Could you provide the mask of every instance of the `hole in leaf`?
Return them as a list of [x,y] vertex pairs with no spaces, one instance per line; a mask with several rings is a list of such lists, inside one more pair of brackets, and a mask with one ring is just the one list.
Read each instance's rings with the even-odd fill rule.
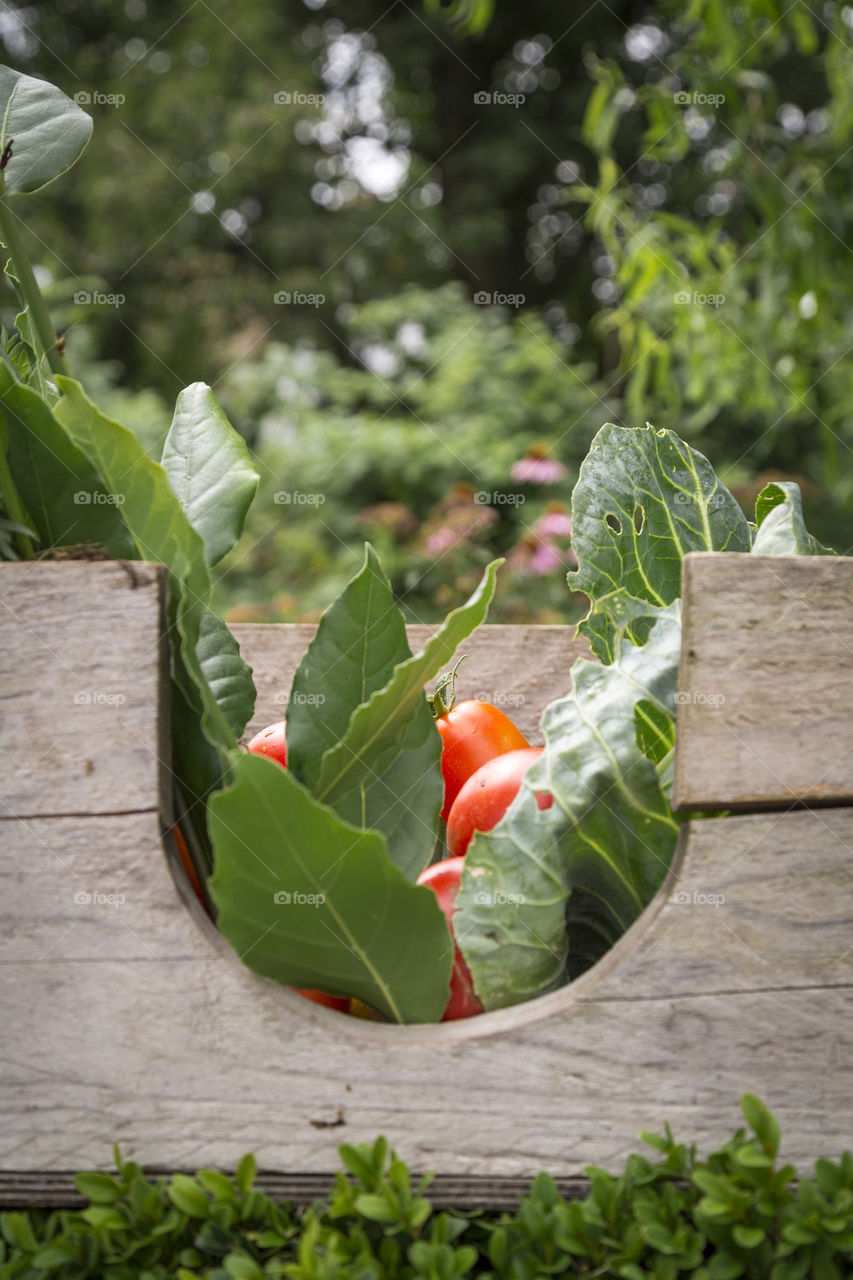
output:
[[605,518],[605,521],[609,528],[617,534],[621,534],[622,530],[621,520],[613,513],[608,513]]
[[638,534],[641,533],[645,522],[645,511],[643,505],[637,504],[634,509],[633,520],[635,530]]

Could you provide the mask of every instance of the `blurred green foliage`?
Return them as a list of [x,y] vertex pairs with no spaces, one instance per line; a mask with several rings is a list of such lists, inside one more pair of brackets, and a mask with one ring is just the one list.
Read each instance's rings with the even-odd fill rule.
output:
[[[165,0],[47,0],[6,9],[0,31],[9,64],[55,81],[96,116],[95,139],[80,164],[36,204],[29,232],[42,254],[73,364],[104,404],[155,448],[179,387],[201,376],[211,382],[256,451],[266,480],[243,541],[222,568],[218,600],[232,617],[291,619],[315,616],[349,574],[366,536],[376,543],[411,619],[442,613],[497,550],[509,556],[494,620],[563,620],[577,610],[563,582],[569,545],[557,534],[579,459],[603,420],[672,427],[706,453],[746,506],[768,477],[798,478],[815,535],[845,551],[853,542],[853,419],[851,413],[853,158],[853,9],[834,1],[760,0],[627,3],[569,11],[555,0],[402,4],[380,11],[366,0],[232,0],[175,11]],[[551,483],[517,482],[512,465],[539,448],[567,470]],[[73,301],[97,288],[123,299],[118,305]]]
[[[294,619],[320,610],[356,571],[364,538],[373,542],[410,621],[430,621],[472,591],[486,563],[499,553],[508,557],[491,620],[520,621],[535,613],[542,621],[564,621],[571,603],[564,576],[571,563],[567,536],[562,533],[572,486],[591,435],[611,408],[602,396],[593,365],[567,364],[560,344],[536,315],[509,317],[499,309],[473,306],[453,283],[433,292],[415,288],[356,309],[348,321],[348,341],[357,360],[347,367],[326,351],[269,343],[262,359],[235,365],[218,388],[236,426],[251,436],[264,476],[242,542],[223,565],[223,606],[239,598],[246,606],[230,616],[244,620]],[[530,479],[513,477],[513,469],[528,455],[543,455]]]

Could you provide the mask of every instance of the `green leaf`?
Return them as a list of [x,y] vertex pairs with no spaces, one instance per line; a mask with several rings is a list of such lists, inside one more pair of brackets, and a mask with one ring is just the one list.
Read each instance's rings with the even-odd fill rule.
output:
[[256,691],[252,676],[252,670],[241,657],[239,644],[223,620],[210,610],[203,610],[199,620],[199,638],[196,651],[201,670],[234,737],[239,738],[254,710]]
[[4,171],[6,189],[11,193],[29,193],[39,190],[71,167],[87,145],[93,128],[93,120],[59,89],[45,81],[28,76],[5,66],[0,66],[0,114],[2,121],[0,132],[0,152],[12,141],[12,155]]
[[745,1264],[730,1254],[720,1250],[711,1259],[708,1272],[710,1280],[736,1280],[744,1274]]
[[[664,717],[673,714],[680,652],[680,602],[659,611],[645,646],[639,647],[617,634],[614,661],[607,667],[581,659],[572,668],[573,692],[546,707],[541,723],[546,750],[525,775],[521,789],[501,822],[488,834],[477,834],[468,851],[453,920],[457,942],[470,968],[476,992],[487,1009],[511,1005],[543,993],[592,964],[644,909],[664,879],[674,850],[678,830],[653,764],[637,746],[635,706],[644,700]],[[541,811],[535,793],[551,793],[554,805]]]
[[741,1096],[740,1103],[745,1119],[754,1132],[765,1152],[774,1159],[778,1152],[780,1137],[780,1129],[778,1123],[766,1105],[755,1095],[751,1093],[745,1093]]
[[109,1175],[97,1172],[82,1172],[74,1176],[75,1186],[79,1193],[95,1204],[113,1204],[122,1198],[125,1192],[122,1184]]
[[765,1240],[765,1231],[760,1227],[743,1224],[735,1224],[732,1230],[732,1235],[736,1244],[745,1249],[755,1249]]
[[313,791],[319,778],[323,753],[337,745],[345,734],[354,710],[385,685],[398,664],[411,657],[403,619],[394,601],[393,593],[373,547],[366,545],[364,565],[322,615],[313,638],[294,675],[286,714],[289,769]]
[[32,1260],[33,1267],[42,1271],[49,1271],[58,1269],[78,1260],[74,1252],[65,1245],[49,1246],[39,1251]]
[[641,699],[635,704],[634,711],[638,747],[656,766],[673,751],[675,744],[675,730],[674,721],[670,714],[646,699]]
[[423,697],[424,685],[450,662],[458,647],[485,619],[494,591],[496,573],[503,561],[498,559],[488,566],[477,589],[466,603],[451,612],[419,653],[397,666],[387,684],[354,712],[344,738],[325,752],[315,790],[319,799],[336,806],[354,790],[375,778],[378,760],[387,761],[387,748],[393,745],[403,727],[417,711]]
[[364,1193],[356,1197],[355,1204],[356,1211],[369,1220],[381,1223],[391,1223],[397,1220],[398,1216],[393,1207],[385,1196],[375,1193]]
[[186,387],[178,396],[172,422],[164,444],[161,463],[189,521],[204,541],[206,564],[214,565],[234,546],[241,534],[246,514],[257,489],[259,478],[244,440],[231,425],[208,385],[198,382]]
[[635,598],[623,588],[618,588],[592,601],[588,615],[578,624],[577,634],[585,635],[594,654],[602,663],[610,664],[615,656],[617,635],[626,636],[633,644],[642,645],[647,638],[654,619],[654,606],[650,607],[648,600]]
[[224,1266],[228,1276],[236,1280],[263,1280],[264,1272],[257,1262],[245,1253],[233,1253],[224,1259]]
[[7,1212],[0,1215],[0,1229],[5,1240],[11,1245],[24,1253],[35,1253],[38,1248],[38,1243],[34,1234],[30,1220],[27,1214],[23,1212]]
[[59,374],[56,382],[62,394],[53,414],[100,473],[109,490],[123,498],[120,510],[141,558],[167,565],[170,572],[169,622],[177,632],[180,652],[172,670],[191,706],[197,707],[206,740],[223,752],[236,747],[236,739],[202,671],[197,651],[202,619],[210,592],[210,580],[204,559],[202,539],[187,520],[162,468],[148,457],[134,433],[105,417],[89,400],[77,382]]
[[236,1200],[235,1190],[230,1178],[219,1170],[202,1169],[197,1172],[198,1181],[207,1192],[216,1199],[232,1202]]
[[169,1199],[182,1212],[193,1218],[199,1219],[208,1217],[211,1203],[206,1193],[191,1176],[175,1173],[168,1189]]
[[16,381],[8,365],[0,360],[0,436],[8,441],[8,462],[16,486],[43,548],[91,541],[104,545],[115,558],[134,558],[135,550],[121,513],[121,505],[85,453],[77,447],[37,392]]
[[650,427],[632,429],[607,424],[596,434],[572,495],[572,542],[580,568],[567,576],[572,589],[585,592],[594,601],[621,587],[632,597],[664,606],[680,595],[683,555],[698,550],[750,551],[751,539],[750,527],[733,496],[718,479],[706,458],[669,431]]
[[[332,751],[345,736],[354,713],[392,679],[396,667],[412,659],[403,619],[374,550],[368,545],[363,567],[321,618],[314,637],[295,674],[287,709],[288,765],[311,790],[316,790],[325,752]],[[339,816],[355,825],[383,831],[392,859],[412,881],[429,862],[436,841],[443,789],[440,767],[441,741],[423,693],[406,723],[358,784],[343,792],[331,802]]]
[[249,1152],[242,1157],[239,1163],[236,1171],[235,1180],[241,1192],[245,1195],[250,1192],[256,1176],[257,1166],[253,1153]]
[[315,800],[293,775],[270,760],[246,753],[234,759],[234,784],[210,800],[210,826],[215,852],[215,872],[209,887],[219,910],[218,923],[222,933],[249,967],[286,985],[320,988],[333,994],[356,996],[398,1022],[432,1022],[440,1019],[448,997],[452,950],[448,927],[432,891],[408,883],[390,859],[381,833],[356,829]]
[[755,508],[757,529],[752,548],[753,554],[768,555],[835,555],[835,551],[820,544],[807,530],[803,514],[800,488],[795,482],[779,482],[767,484],[758,495]]

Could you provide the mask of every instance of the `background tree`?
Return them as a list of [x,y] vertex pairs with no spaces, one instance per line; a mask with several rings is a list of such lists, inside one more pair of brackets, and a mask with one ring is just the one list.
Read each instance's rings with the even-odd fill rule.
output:
[[[769,472],[800,477],[817,535],[845,550],[853,541],[853,428],[849,408],[853,283],[849,272],[853,109],[852,10],[840,4],[752,0],[594,4],[576,14],[554,0],[377,6],[364,0],[230,0],[176,11],[161,0],[61,0],[6,9],[1,32],[9,63],[89,98],[97,138],[82,162],[39,206],[29,234],[60,248],[43,262],[76,365],[153,446],[178,387],[199,376],[213,383],[266,467],[271,495],[288,466],[310,492],[325,486],[326,508],[298,512],[302,569],[289,589],[274,584],[296,570],[271,509],[228,568],[222,600],[287,618],[317,611],[324,582],[346,573],[365,530],[363,508],[404,507],[415,524],[389,537],[397,589],[421,612],[493,549],[520,550],[505,616],[559,616],[566,548],[532,586],[519,586],[539,545],[545,499],[566,506],[577,465],[595,428],[606,419],[673,427],[705,451],[744,499]],[[558,488],[478,525],[428,570],[424,549],[461,491],[510,491],[513,460],[542,445],[566,471]],[[351,432],[346,464],[327,474],[317,450],[341,450],[341,431]],[[119,307],[72,302],[97,284],[125,300]],[[400,460],[400,442],[429,469],[418,484]],[[508,299],[497,309],[479,304],[483,295]]]

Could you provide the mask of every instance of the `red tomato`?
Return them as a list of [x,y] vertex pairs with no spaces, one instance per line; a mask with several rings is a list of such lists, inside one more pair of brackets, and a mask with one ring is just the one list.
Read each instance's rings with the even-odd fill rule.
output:
[[340,1012],[349,1013],[350,1009],[350,999],[346,997],[336,997],[318,990],[291,988],[296,993],[313,1002]]
[[247,745],[247,750],[253,753],[266,756],[277,761],[285,768],[287,763],[287,755],[285,735],[285,721],[281,721],[265,728],[255,735]]
[[464,864],[464,858],[454,857],[434,864],[426,868],[418,878],[417,884],[429,886],[435,893],[440,907],[446,916],[454,942],[454,960],[450,984],[450,997],[441,1021],[454,1020],[472,1016],[483,1012],[483,1007],[474,991],[471,975],[467,965],[455,942],[452,920],[454,904]]
[[436,718],[436,725],[443,741],[441,767],[445,785],[444,798],[441,816],[447,819],[456,796],[464,784],[479,767],[499,755],[530,747],[529,742],[503,712],[490,704],[468,699]]
[[207,910],[203,893],[193,861],[184,837],[179,826],[175,825],[172,829],[172,835],[175,841],[184,870],[190,883],[202,905]]
[[[520,788],[522,777],[542,752],[543,748],[527,748],[507,752],[488,761],[473,773],[460,789],[452,805],[447,821],[447,847],[452,857],[464,856],[475,831],[488,832],[500,821]],[[554,798],[546,792],[538,792],[537,798],[540,809],[550,808]]]

